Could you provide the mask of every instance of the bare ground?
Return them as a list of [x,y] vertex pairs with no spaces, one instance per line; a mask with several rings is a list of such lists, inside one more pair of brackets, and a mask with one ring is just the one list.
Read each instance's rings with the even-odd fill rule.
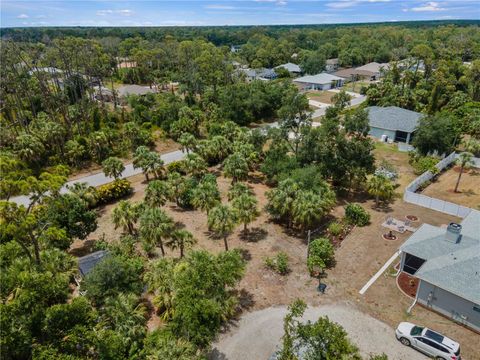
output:
[[480,206],[480,169],[473,168],[469,170],[465,170],[462,174],[460,183],[458,188],[458,192],[454,192],[455,186],[459,175],[460,169],[456,166],[440,174],[436,180],[426,187],[422,193],[429,196],[451,202],[461,205],[476,209]]

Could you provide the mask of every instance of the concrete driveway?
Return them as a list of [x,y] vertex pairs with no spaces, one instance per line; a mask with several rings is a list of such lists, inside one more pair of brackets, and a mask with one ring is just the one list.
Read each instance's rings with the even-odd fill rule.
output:
[[[288,309],[284,307],[273,307],[245,314],[227,333],[221,335],[212,347],[213,350],[209,357],[210,360],[242,360],[246,359],[257,360],[267,360],[278,347],[283,331],[283,319]],[[394,330],[384,323],[358,310],[352,305],[327,305],[309,308],[305,311],[304,320],[316,321],[320,316],[328,316],[330,320],[337,322],[344,327],[350,338],[359,348],[362,356],[367,357],[371,354],[387,354],[390,360],[407,360],[426,359],[426,357],[411,348],[406,347],[396,340]]]

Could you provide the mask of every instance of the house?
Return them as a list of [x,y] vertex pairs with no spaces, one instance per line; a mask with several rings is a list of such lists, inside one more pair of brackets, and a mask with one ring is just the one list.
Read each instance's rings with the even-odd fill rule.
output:
[[382,63],[372,62],[356,68],[357,74],[363,73],[370,77],[370,80],[377,80],[381,78],[383,74],[384,71],[389,69],[390,65],[387,63]]
[[119,69],[132,68],[136,68],[137,66],[137,65],[136,61],[130,60],[129,58],[123,57],[116,57],[117,68]]
[[258,69],[244,68],[242,68],[237,70],[237,74],[240,74],[245,77],[246,82],[250,82],[254,80],[261,80],[265,81],[272,80],[278,77],[277,76],[277,75],[273,69],[268,69],[264,68]]
[[361,79],[368,79],[370,80],[372,74],[368,71],[362,70],[358,70],[355,68],[346,68],[337,71],[333,73],[336,77],[337,76],[344,78],[346,82],[355,81],[357,81]]
[[94,97],[95,100],[100,101],[110,102],[113,101],[114,97],[113,91],[103,86],[100,86],[95,88]]
[[79,258],[78,261],[78,267],[81,275],[84,277],[104,258],[109,254],[106,250],[101,250]]
[[329,73],[332,73],[338,70],[339,65],[339,61],[338,58],[334,58],[330,59],[327,59],[326,62],[325,71]]
[[231,45],[230,50],[233,53],[238,53],[241,49],[241,45]]
[[309,75],[294,79],[293,82],[303,90],[327,90],[343,86],[345,79],[331,74],[325,73],[321,73],[316,75]]
[[282,68],[286,69],[289,73],[294,75],[298,75],[302,73],[302,71],[299,65],[292,63],[289,62],[289,63],[282,64],[275,67],[275,69]]
[[418,303],[475,330],[480,332],[480,211],[474,210],[459,224],[451,223],[445,228],[424,224],[400,247],[401,257],[400,270],[418,279],[419,283],[414,304]]
[[116,90],[120,98],[124,98],[130,95],[136,95],[140,96],[155,92],[155,90],[151,88],[143,86],[137,85],[126,85],[121,87],[120,87]]
[[423,115],[419,113],[394,106],[382,107],[373,106],[367,108],[369,120],[370,130],[369,135],[387,142],[391,138],[393,141],[402,142],[409,144],[413,138],[414,132],[418,125],[420,119]]

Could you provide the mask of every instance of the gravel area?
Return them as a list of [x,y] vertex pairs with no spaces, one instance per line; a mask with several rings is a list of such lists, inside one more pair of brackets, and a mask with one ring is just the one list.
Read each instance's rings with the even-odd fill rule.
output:
[[[213,350],[210,356],[210,360],[240,360],[249,359],[267,360],[280,343],[280,339],[283,334],[283,319],[288,309],[284,307],[271,307],[266,309],[245,314],[229,331],[221,335],[213,346]],[[372,354],[386,353],[390,360],[406,360],[427,359],[423,355],[412,349],[404,346],[397,341],[393,329],[384,323],[362,312],[350,305],[325,305],[317,307],[310,307],[305,311],[304,320],[314,321],[321,316],[328,316],[330,320],[337,322],[344,327],[352,341],[358,346],[362,355],[366,357]]]

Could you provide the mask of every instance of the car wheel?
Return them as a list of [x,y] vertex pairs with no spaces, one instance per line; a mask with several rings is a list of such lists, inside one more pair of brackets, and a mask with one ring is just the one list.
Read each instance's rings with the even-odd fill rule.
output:
[[411,344],[409,340],[403,337],[401,339],[400,337],[400,341],[403,345],[407,346],[410,346]]
[[442,357],[436,357],[435,360],[447,360]]

